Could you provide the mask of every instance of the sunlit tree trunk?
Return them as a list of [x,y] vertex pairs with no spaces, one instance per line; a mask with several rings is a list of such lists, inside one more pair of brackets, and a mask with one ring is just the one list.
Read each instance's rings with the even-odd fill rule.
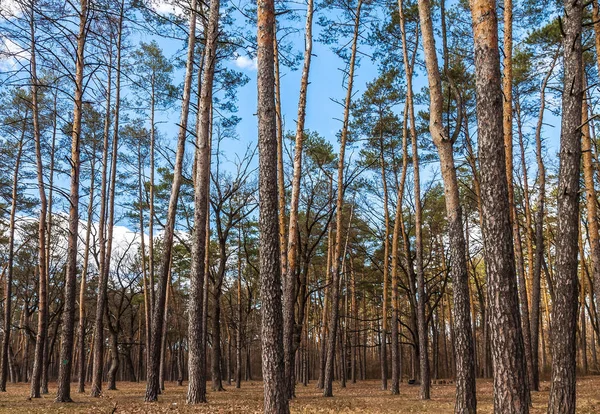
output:
[[498,29],[495,0],[470,0],[474,36],[478,131],[484,246],[484,252],[487,269],[490,331],[494,377],[494,411],[505,413],[529,413],[529,397],[521,323],[519,315],[519,302],[516,279],[515,261],[506,175],[506,155],[501,144],[503,140],[503,124],[497,113],[502,112],[502,100],[498,38]]
[[257,32],[258,47],[257,51],[258,113],[259,188],[259,236],[261,317],[262,369],[264,388],[264,412],[268,414],[289,414],[289,405],[285,385],[285,370],[283,340],[283,325],[281,275],[281,263],[279,235],[277,179],[277,141],[274,78],[274,49],[275,7],[274,0],[258,0],[257,5]]
[[[443,123],[443,108],[444,102],[433,28],[431,17],[431,6],[428,0],[419,0],[419,11],[430,94],[430,133],[438,151],[444,185],[444,190],[450,242],[450,270],[454,288],[454,344],[456,355],[456,379],[457,383],[455,413],[474,413],[476,409],[475,382],[475,356],[473,346],[470,309],[470,302],[466,256],[466,243],[463,231],[462,212],[459,195],[459,189],[453,154],[453,146],[456,136],[450,137]],[[422,386],[421,398],[429,398],[428,389]],[[419,336],[428,334],[426,328],[419,330]],[[419,296],[424,295],[420,288]],[[457,132],[460,127],[460,120],[457,127]],[[423,368],[422,362],[422,373],[427,373]]]

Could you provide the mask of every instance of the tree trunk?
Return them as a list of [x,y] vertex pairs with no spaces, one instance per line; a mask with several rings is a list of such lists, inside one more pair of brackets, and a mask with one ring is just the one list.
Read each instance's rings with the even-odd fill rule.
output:
[[[591,276],[597,300],[600,297],[600,242],[598,218],[598,209],[597,205],[598,201],[594,179],[594,171],[592,147],[592,141],[590,133],[589,123],[588,106],[584,95],[583,99],[582,118],[582,161],[585,191],[585,203],[587,215],[587,229],[590,247],[590,258]],[[586,88],[585,81],[583,87]]]
[[[125,9],[124,0],[122,0],[120,6],[120,12],[117,33],[117,45],[115,91],[115,102],[111,161],[110,182],[108,186],[108,197],[107,201],[108,221],[106,228],[106,245],[104,249],[104,263],[100,270],[95,324],[96,340],[93,370],[94,374],[91,393],[91,397],[100,397],[102,390],[102,377],[104,365],[104,317],[108,315],[107,306],[108,294],[107,290],[111,264],[114,222],[114,212],[118,155],[119,121],[120,109],[121,73],[122,35]],[[116,384],[108,384],[116,388]],[[118,365],[118,352],[116,361]]]
[[160,350],[162,342],[162,328],[164,321],[164,311],[170,264],[170,259],[173,243],[176,214],[179,192],[182,180],[183,161],[185,150],[192,80],[194,69],[194,54],[197,5],[196,0],[192,0],[188,39],[188,46],[181,115],[179,125],[176,155],[173,174],[173,180],[164,232],[164,242],[165,250],[161,262],[158,285],[153,309],[150,346],[149,353],[149,364],[147,368],[147,384],[145,402],[157,401],[160,390],[159,386]]
[[342,246],[343,222],[344,187],[344,160],[348,130],[349,118],[352,96],[360,23],[360,16],[363,0],[358,0],[355,13],[354,29],[349,67],[347,90],[344,109],[344,117],[341,135],[340,150],[338,164],[337,195],[336,208],[336,237],[333,252],[331,272],[331,306],[329,335],[327,339],[327,355],[325,368],[323,393],[325,397],[333,397],[332,387],[334,372],[334,362],[338,322],[340,289],[339,277],[340,263]]
[[288,398],[295,398],[294,364],[295,354],[293,342],[296,328],[294,315],[297,292],[296,284],[298,268],[297,258],[298,250],[298,210],[302,169],[302,158],[308,84],[312,52],[312,32],[313,0],[308,0],[305,30],[305,42],[304,63],[301,77],[296,128],[291,199],[290,205],[288,239],[287,243],[287,262],[285,266],[286,273],[283,282],[284,344],[285,380],[288,388]]
[[42,149],[38,99],[38,86],[36,54],[35,23],[35,13],[32,7],[30,18],[30,38],[31,54],[30,59],[31,81],[31,104],[33,120],[33,132],[35,144],[37,180],[40,198],[40,212],[38,226],[38,274],[39,278],[38,285],[39,290],[38,297],[38,321],[33,370],[31,376],[31,398],[40,398],[41,376],[43,364],[43,350],[47,334],[48,313],[47,292],[47,285],[46,236],[47,201],[43,173]]
[[258,140],[259,162],[259,183],[260,275],[262,360],[264,389],[264,412],[268,414],[289,414],[289,406],[285,384],[285,370],[283,340],[283,327],[281,275],[281,262],[279,236],[277,178],[277,146],[274,77],[274,49],[275,7],[274,0],[259,0],[257,4],[258,48],[257,54],[258,76]]
[[110,363],[110,367],[107,373],[108,390],[116,390],[116,375],[120,365],[118,347],[118,333],[120,330],[118,320],[116,323],[116,328],[113,328],[112,324],[109,319],[109,312],[107,308],[106,313],[107,321],[107,325],[109,329],[109,343]]
[[551,66],[543,80],[540,92],[540,106],[535,133],[536,155],[538,174],[538,198],[536,203],[535,234],[535,247],[534,266],[532,278],[531,307],[531,341],[533,373],[533,390],[539,391],[539,340],[540,322],[541,276],[544,251],[544,241],[543,226],[545,202],[545,184],[546,176],[543,158],[542,139],[541,135],[545,108],[545,93],[547,84],[552,73],[557,59],[559,55],[558,50],[554,57]]
[[484,253],[487,267],[490,332],[494,375],[494,408],[496,412],[509,413],[529,413],[529,398],[524,357],[524,347],[520,320],[511,224],[506,175],[506,156],[500,144],[503,140],[503,130],[502,119],[497,116],[502,109],[502,99],[497,29],[496,0],[471,0],[471,9],[474,33],[478,128],[484,246]]
[[[9,368],[9,359],[10,337],[12,321],[11,320],[13,272],[14,255],[15,233],[15,223],[17,208],[18,187],[19,181],[19,174],[23,149],[23,145],[26,129],[26,121],[23,121],[22,132],[19,141],[17,154],[15,162],[12,185],[11,202],[11,207],[9,221],[7,273],[6,274],[4,294],[4,333],[2,341],[2,355],[0,361],[0,392],[6,392],[6,384]],[[24,119],[27,120],[27,109]]]
[[[475,359],[472,334],[466,253],[466,244],[464,235],[458,183],[453,154],[453,143],[456,137],[449,137],[443,123],[443,100],[440,76],[431,15],[431,7],[428,0],[419,0],[419,10],[430,93],[430,132],[438,151],[444,184],[445,199],[449,230],[450,250],[450,271],[454,287],[454,344],[456,356],[456,379],[457,383],[455,413],[463,412],[476,413],[475,376]],[[427,335],[425,327],[419,330],[419,334]],[[419,296],[423,295],[420,288]],[[426,348],[420,352],[426,353]],[[460,128],[460,124],[455,128]]]
[[238,233],[238,257],[237,270],[238,274],[237,281],[237,313],[236,346],[236,373],[235,371],[236,388],[241,388],[242,372],[242,300],[242,258],[241,253],[242,249],[241,242],[241,237]]
[[[91,230],[93,223],[95,176],[95,162],[96,158],[94,157],[91,162],[91,174],[88,210],[88,217],[86,230],[84,256],[82,273],[81,274],[79,304],[79,323],[78,327],[79,347],[78,382],[78,393],[85,393],[85,359],[86,354],[85,333],[86,316],[85,311],[85,304],[86,282],[88,269],[90,248]],[[96,145],[94,144],[92,153],[96,154]]]
[[[325,371],[327,352],[326,343],[326,339],[328,327],[327,320],[327,314],[328,310],[331,276],[329,269],[331,269],[331,262],[333,254],[333,233],[332,229],[334,224],[330,222],[329,224],[327,240],[327,263],[325,279],[326,280],[323,297],[323,301],[321,317],[319,366],[319,375],[317,383],[317,389],[323,389],[324,385]],[[332,178],[330,178],[329,187],[329,199],[332,200],[333,191],[332,184]]]
[[549,414],[557,413],[566,414],[575,413],[576,391],[576,328],[577,324],[578,272],[579,188],[581,153],[582,100],[584,95],[583,78],[582,44],[581,40],[583,4],[580,0],[564,1],[565,15],[563,22],[564,84],[562,98],[562,110],[557,214],[558,218],[558,230],[556,236],[556,265],[551,335],[552,359],[552,380],[548,410]]
[[84,56],[88,13],[87,10],[88,0],[80,0],[81,9],[79,13],[79,29],[77,37],[77,50],[75,82],[74,113],[72,127],[71,154],[71,168],[69,224],[69,231],[67,253],[67,267],[65,283],[65,292],[61,340],[59,374],[56,402],[71,402],[70,388],[73,346],[76,288],[78,243],[79,207],[80,142],[83,95]]

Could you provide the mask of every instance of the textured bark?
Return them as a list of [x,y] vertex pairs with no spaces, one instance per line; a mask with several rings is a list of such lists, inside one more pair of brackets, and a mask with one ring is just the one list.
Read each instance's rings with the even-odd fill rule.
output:
[[71,159],[70,188],[69,231],[67,253],[67,269],[66,273],[63,318],[59,361],[61,361],[59,368],[58,386],[56,402],[71,402],[70,389],[73,347],[77,267],[77,251],[79,216],[79,189],[80,155],[81,124],[83,100],[83,92],[84,58],[88,12],[88,0],[80,0],[79,27],[77,38],[74,108],[71,142]]
[[541,276],[544,251],[544,241],[543,226],[545,203],[545,189],[546,175],[543,157],[542,139],[541,135],[545,108],[545,90],[559,55],[558,50],[554,57],[551,66],[542,82],[540,92],[540,105],[535,133],[536,156],[538,175],[538,198],[536,202],[535,235],[535,246],[534,265],[532,279],[531,304],[531,341],[533,373],[533,385],[532,390],[539,391],[539,342],[540,322]]
[[466,256],[466,243],[463,231],[462,212],[460,203],[458,183],[453,155],[453,142],[443,125],[443,99],[440,76],[431,15],[431,7],[428,0],[419,0],[419,11],[430,94],[430,133],[439,153],[444,188],[450,245],[450,274],[453,282],[454,292],[454,343],[456,358],[456,396],[455,413],[476,413],[475,376],[475,358],[471,325],[470,302]]
[[498,114],[502,109],[502,99],[498,42],[498,30],[495,0],[470,0],[474,35],[477,103],[477,110],[484,246],[484,252],[487,269],[490,331],[494,377],[494,412],[511,413],[529,413],[529,403],[523,341],[519,311],[515,266],[506,174],[506,157],[503,146],[503,126]]
[[257,32],[258,48],[257,52],[258,108],[259,191],[260,267],[262,366],[264,389],[264,412],[270,414],[289,414],[289,405],[285,386],[281,386],[285,380],[285,370],[283,346],[283,327],[281,274],[277,188],[277,147],[274,78],[274,49],[275,7],[274,0],[258,0],[257,5]]
[[145,398],[146,402],[156,401],[160,391],[159,386],[160,350],[162,342],[162,330],[164,319],[167,283],[170,270],[170,258],[173,244],[177,205],[182,178],[183,158],[184,158],[192,80],[194,69],[193,63],[194,57],[195,35],[197,8],[197,0],[192,0],[189,28],[188,46],[181,113],[173,175],[173,180],[164,232],[164,242],[165,250],[162,258],[157,289],[153,308],[151,334],[147,373],[147,385]]
[[313,0],[308,0],[305,30],[305,46],[303,70],[301,77],[296,127],[291,198],[290,205],[288,238],[287,243],[287,262],[285,266],[285,274],[283,286],[284,347],[285,379],[288,389],[288,398],[293,398],[295,394],[295,382],[294,373],[295,351],[293,342],[296,328],[295,323],[295,305],[297,293],[297,288],[296,284],[298,268],[297,260],[299,235],[298,228],[298,210],[302,169],[302,161],[305,117],[310,68],[312,55],[312,34]]
[[323,393],[325,397],[333,397],[332,388],[334,373],[334,363],[339,310],[340,285],[339,281],[340,277],[340,262],[342,246],[343,222],[344,187],[344,161],[348,132],[349,116],[352,98],[352,94],[360,24],[361,9],[363,4],[363,0],[358,0],[355,13],[354,29],[347,82],[347,92],[345,102],[343,124],[341,134],[340,150],[338,162],[337,192],[336,211],[336,236],[331,266],[331,309],[329,322],[330,326],[326,347],[327,351],[327,355],[325,367],[323,387]]
[[552,351],[552,377],[548,413],[567,414],[575,412],[576,392],[576,338],[578,294],[578,269],[579,187],[581,152],[581,135],[583,90],[582,27],[583,1],[564,1],[565,16],[563,22],[564,40],[563,38],[564,82],[562,98],[562,109],[558,195],[558,229],[556,235],[556,245],[554,285],[554,297],[552,311],[551,347]]
[[[12,323],[11,319],[13,272],[15,235],[15,218],[16,220],[19,175],[23,150],[23,145],[26,129],[26,124],[24,120],[21,134],[19,141],[17,154],[15,160],[12,184],[11,201],[8,235],[8,249],[7,270],[5,278],[4,299],[4,333],[2,341],[2,352],[0,362],[0,391],[5,393],[9,367],[9,358],[10,336]],[[27,119],[28,110],[26,110],[24,119]]]

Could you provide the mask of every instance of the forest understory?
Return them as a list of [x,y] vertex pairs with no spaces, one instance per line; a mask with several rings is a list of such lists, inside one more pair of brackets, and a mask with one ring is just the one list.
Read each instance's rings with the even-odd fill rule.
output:
[[[27,399],[31,387],[25,383],[12,385],[0,403],[0,413],[15,413],[15,407],[20,407],[19,413],[165,413],[263,413],[263,392],[262,381],[252,381],[243,384],[242,388],[227,387],[225,391],[219,392],[207,391],[208,404],[191,406],[186,404],[185,397],[187,389],[187,382],[178,387],[175,382],[167,383],[159,402],[148,404],[143,401],[145,382],[134,383],[126,382],[119,383],[119,390],[105,390],[101,398],[92,398],[87,394],[73,394],[74,403],[66,405],[54,402],[56,383],[50,383],[50,393],[39,399]],[[334,384],[334,397],[322,398],[322,391],[316,389],[314,381],[307,386],[298,385],[296,389],[297,396],[290,404],[290,412],[297,413],[432,413],[441,414],[454,412],[455,384],[432,385],[432,400],[424,401],[419,399],[419,385],[408,385],[405,380],[401,383],[400,395],[392,395],[387,391],[380,390],[380,380],[358,381],[354,384],[348,383],[346,388],[341,388],[338,384]],[[577,413],[600,413],[600,376],[595,376],[578,377],[577,386]],[[493,396],[491,379],[477,379],[478,413],[493,413]],[[550,382],[545,380],[540,383],[540,392],[531,392],[533,406],[529,413],[546,413]]]

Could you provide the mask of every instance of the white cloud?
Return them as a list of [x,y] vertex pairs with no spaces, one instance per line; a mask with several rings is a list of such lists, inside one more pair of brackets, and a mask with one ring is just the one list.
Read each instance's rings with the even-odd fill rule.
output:
[[20,62],[24,60],[28,60],[30,56],[29,51],[24,49],[19,45],[10,39],[6,37],[0,36],[0,69],[8,70],[15,69],[15,66]]
[[15,17],[21,14],[21,9],[15,0],[0,0],[0,16],[7,18]]
[[179,16],[183,16],[183,9],[179,5],[174,3],[173,0],[151,0],[151,8],[159,14],[163,15],[174,14]]
[[235,58],[234,62],[235,66],[241,69],[252,70],[252,71],[257,70],[257,62],[256,58],[252,58],[252,59],[245,55],[237,55]]

